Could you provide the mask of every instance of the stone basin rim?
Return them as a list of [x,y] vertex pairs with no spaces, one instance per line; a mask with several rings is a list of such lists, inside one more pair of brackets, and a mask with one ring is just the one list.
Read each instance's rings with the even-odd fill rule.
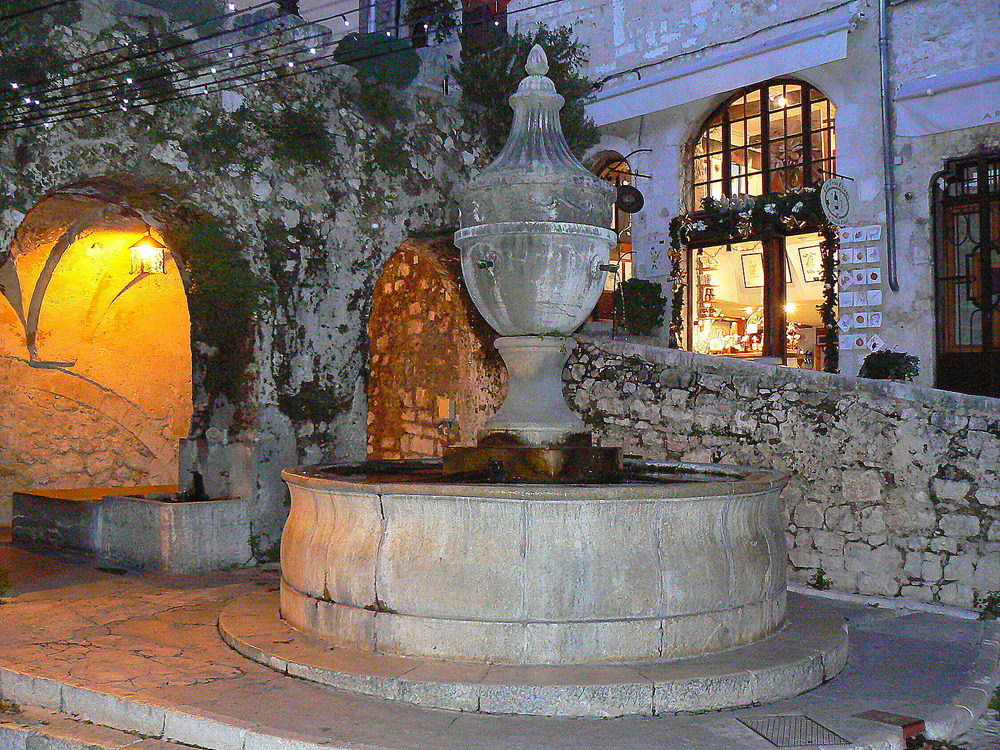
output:
[[586,235],[612,241],[616,240],[616,235],[612,230],[588,224],[560,221],[528,220],[517,221],[495,222],[484,224],[471,225],[456,231],[455,236],[456,245],[459,241],[469,238],[475,238],[486,235],[523,234],[572,235]]
[[[704,464],[674,461],[654,461],[624,459],[625,470],[674,471],[720,477],[703,481],[653,482],[646,484],[617,483],[571,484],[544,484],[522,483],[495,484],[443,479],[435,482],[406,481],[402,482],[358,476],[335,476],[324,471],[332,466],[342,470],[357,467],[362,471],[363,462],[349,461],[335,462],[284,469],[280,474],[286,482],[313,489],[350,493],[418,496],[429,495],[518,502],[543,500],[560,501],[682,501],[698,499],[742,496],[783,489],[790,475],[784,471],[719,464]],[[440,459],[409,459],[403,461],[429,471],[441,466]]]

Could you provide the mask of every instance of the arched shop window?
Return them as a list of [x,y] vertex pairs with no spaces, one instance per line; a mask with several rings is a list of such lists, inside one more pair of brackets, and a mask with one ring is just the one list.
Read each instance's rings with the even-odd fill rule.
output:
[[[790,236],[752,236],[742,243],[708,241],[687,247],[685,262],[688,280],[683,338],[691,351],[750,359],[763,357],[801,367],[823,369],[826,331],[819,308],[823,301],[822,236],[807,230]],[[835,108],[823,93],[805,82],[783,79],[765,82],[740,91],[718,108],[706,121],[694,142],[690,161],[692,218],[712,210],[714,202],[750,202],[750,196],[789,192],[822,182],[835,175]]]
[[[609,227],[617,234],[618,242],[611,252],[609,261],[617,266],[617,270],[608,273],[604,291],[592,316],[597,319],[608,320],[612,319],[614,313],[613,294],[617,285],[633,276],[632,251],[631,215],[614,205],[609,218]],[[633,184],[633,175],[630,165],[619,153],[610,152],[602,155],[593,163],[592,171],[598,176],[618,187]]]
[[803,82],[791,80],[779,80],[754,86],[742,91],[718,108],[708,120],[699,134],[693,152],[692,208],[697,211],[706,197],[716,198],[782,192],[809,184],[821,183],[835,174],[835,108],[819,90]]

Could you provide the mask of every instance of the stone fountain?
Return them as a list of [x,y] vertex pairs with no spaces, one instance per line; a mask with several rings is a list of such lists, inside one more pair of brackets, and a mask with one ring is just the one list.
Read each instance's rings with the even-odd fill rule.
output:
[[588,172],[569,151],[557,119],[563,101],[548,78],[546,56],[535,46],[526,67],[528,74],[511,100],[515,115],[511,134],[498,159],[471,182],[460,198],[463,225],[456,236],[468,289],[479,310],[502,336],[496,342],[510,373],[510,392],[473,447],[454,449],[443,460],[308,467],[283,471],[293,504],[282,538],[280,608],[285,627],[323,640],[327,661],[292,669],[295,660],[219,622],[227,642],[253,659],[335,686],[432,706],[486,711],[599,716],[719,708],[790,696],[830,678],[846,660],[846,638],[841,625],[787,612],[786,555],[779,495],[788,478],[778,471],[622,459],[618,451],[593,446],[584,424],[563,399],[560,376],[578,328],[598,300],[614,235],[606,228],[614,190]]

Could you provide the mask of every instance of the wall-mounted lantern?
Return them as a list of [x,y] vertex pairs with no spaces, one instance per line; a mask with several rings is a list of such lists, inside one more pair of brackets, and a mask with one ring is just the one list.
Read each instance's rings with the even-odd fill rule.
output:
[[131,255],[131,274],[152,273],[166,273],[165,260],[166,247],[158,241],[148,232],[130,247]]

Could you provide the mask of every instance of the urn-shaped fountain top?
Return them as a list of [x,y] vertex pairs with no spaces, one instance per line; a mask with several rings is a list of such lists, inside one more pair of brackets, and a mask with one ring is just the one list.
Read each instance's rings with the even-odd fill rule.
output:
[[547,75],[548,63],[544,50],[536,44],[530,52],[526,66],[527,75],[509,101],[514,113],[512,127],[505,145],[495,160],[465,187],[459,197],[462,227],[513,221],[554,221],[605,227],[609,224],[615,192],[614,186],[589,172],[570,150],[562,130],[559,113],[565,101]]

